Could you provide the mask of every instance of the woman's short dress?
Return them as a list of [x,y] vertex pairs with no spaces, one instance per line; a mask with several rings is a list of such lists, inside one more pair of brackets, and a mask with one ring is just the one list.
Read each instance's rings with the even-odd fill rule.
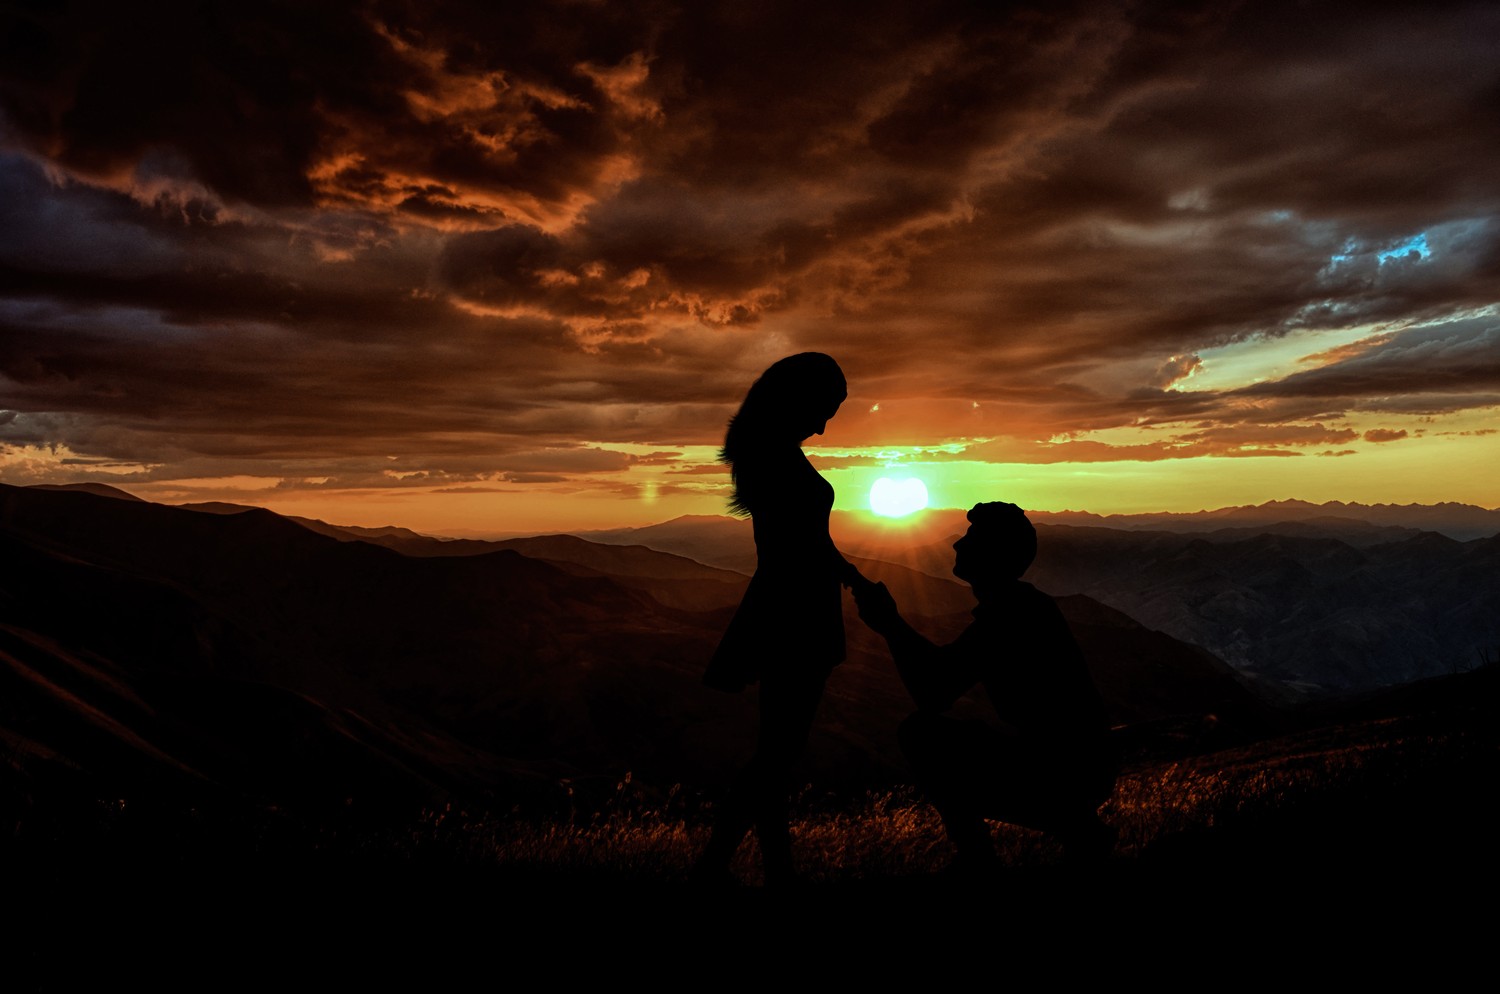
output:
[[738,465],[741,495],[749,497],[757,549],[757,570],[705,673],[704,683],[717,689],[736,692],[776,668],[789,667],[825,675],[845,657],[845,645],[838,555],[827,528],[835,492],[797,449],[790,455]]

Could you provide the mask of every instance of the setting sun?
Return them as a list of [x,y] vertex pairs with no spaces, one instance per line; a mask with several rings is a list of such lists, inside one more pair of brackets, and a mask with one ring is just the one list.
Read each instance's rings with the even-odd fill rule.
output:
[[870,493],[870,508],[875,514],[887,517],[901,517],[926,508],[929,497],[927,488],[921,480],[914,478],[895,480],[888,477],[882,477],[873,484]]

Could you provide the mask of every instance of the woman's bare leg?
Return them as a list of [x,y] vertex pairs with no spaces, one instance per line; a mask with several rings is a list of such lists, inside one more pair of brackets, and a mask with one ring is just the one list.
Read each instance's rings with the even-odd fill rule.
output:
[[758,739],[755,754],[732,786],[718,812],[711,838],[695,869],[703,877],[725,872],[746,833],[754,825],[761,848],[767,882],[774,885],[794,877],[788,821],[791,772],[796,761],[802,755],[826,680],[826,671],[818,670],[812,673],[772,674],[762,678],[760,686]]

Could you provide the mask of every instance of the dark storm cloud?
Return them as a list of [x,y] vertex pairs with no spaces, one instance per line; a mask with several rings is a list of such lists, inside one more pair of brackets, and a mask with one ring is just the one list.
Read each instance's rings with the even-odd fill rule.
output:
[[[1412,15],[1378,8],[1354,21],[1321,7],[1242,9],[1227,34],[1212,28],[1204,45],[1179,25],[1153,33],[1142,27],[1118,51],[1114,69],[1051,134],[1046,151],[987,185],[973,200],[976,218],[951,236],[958,251],[927,253],[908,266],[904,293],[872,319],[879,333],[896,339],[881,355],[939,390],[982,398],[1022,368],[1059,369],[1084,361],[1156,353],[1160,360],[1251,335],[1382,320],[1493,303],[1495,174],[1484,166],[1484,147],[1496,142],[1496,70],[1481,54],[1481,38],[1496,38],[1496,12],[1475,7]],[[957,373],[921,336],[901,335],[898,329],[923,318],[943,327],[966,360]],[[1288,37],[1274,36],[1267,26],[1280,21]],[[1395,251],[1423,234],[1422,248]]]
[[227,5],[160,4],[130,7],[102,2],[33,7],[8,14],[5,111],[13,127],[60,164],[88,175],[107,177],[134,171],[148,156],[170,150],[203,182],[226,197],[258,203],[307,202],[312,195],[305,170],[322,138],[317,104],[361,104],[371,99],[357,81],[362,75],[390,79],[398,67],[388,49],[353,10],[264,5],[258,9]]
[[[613,4],[563,0],[545,4],[36,5],[6,13],[0,39],[0,406],[0,442],[141,467],[152,478],[244,472],[364,486],[539,481],[626,468],[621,452],[551,465],[537,453],[592,452],[618,442],[713,445],[752,377],[781,354],[814,347],[837,355],[860,402],[886,401],[884,417],[847,408],[839,423],[847,444],[1012,436],[995,458],[1119,458],[1127,447],[1033,442],[1122,425],[1173,425],[1156,458],[1339,447],[1349,411],[1440,413],[1494,404],[1499,392],[1493,319],[1471,316],[1497,303],[1500,115],[1500,10],[1491,5],[1165,4]],[[1282,379],[1214,393],[1190,389],[1217,345],[1365,324],[1390,332]],[[948,404],[919,410],[893,439],[903,399]]]
[[137,8],[98,2],[38,7],[8,15],[4,110],[12,125],[36,149],[83,175],[109,178],[140,171],[190,176],[227,200],[265,206],[310,204],[324,197],[398,207],[407,197],[420,204],[451,199],[455,188],[528,198],[545,209],[569,198],[576,183],[588,182],[619,137],[593,110],[606,97],[600,82],[578,67],[614,65],[639,49],[648,27],[617,15],[613,6],[565,3],[515,5],[295,4],[155,4]]

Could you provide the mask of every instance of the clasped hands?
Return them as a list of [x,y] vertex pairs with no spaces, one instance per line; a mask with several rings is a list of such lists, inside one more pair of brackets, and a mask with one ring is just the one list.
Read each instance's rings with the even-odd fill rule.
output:
[[844,579],[844,584],[854,595],[860,618],[875,632],[884,635],[901,621],[899,611],[893,597],[883,582],[873,582],[864,577],[858,570],[851,566]]

